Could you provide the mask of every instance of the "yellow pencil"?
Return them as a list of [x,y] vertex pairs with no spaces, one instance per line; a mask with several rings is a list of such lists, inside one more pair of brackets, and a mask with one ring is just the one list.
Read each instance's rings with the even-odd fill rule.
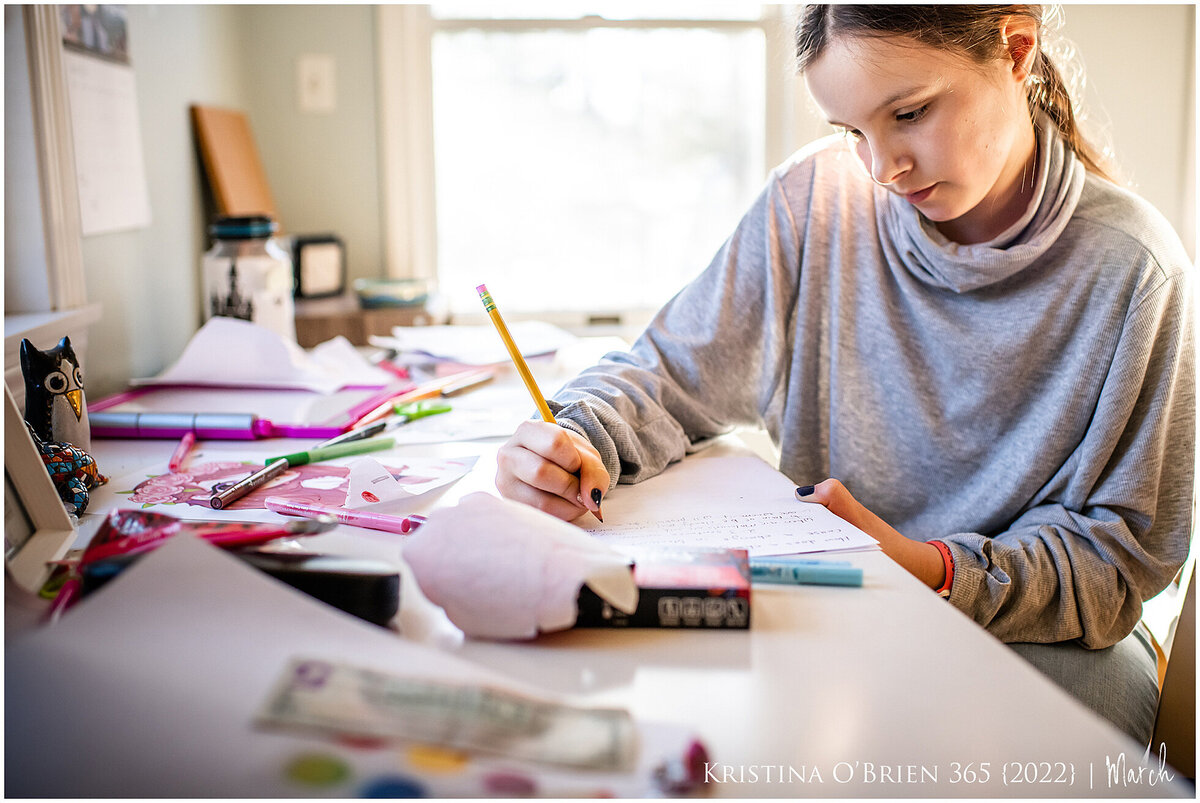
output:
[[[492,298],[485,285],[479,285],[476,289],[516,368],[534,401],[543,420],[548,423],[556,423],[555,419],[523,357],[512,338]],[[603,520],[599,508],[602,492],[599,488],[591,490],[591,497],[598,509],[592,513],[602,522]]]
[[516,368],[534,401],[543,420],[548,423],[555,423],[555,419],[538,386],[527,364],[511,336],[492,298],[485,285],[480,285],[476,289]]

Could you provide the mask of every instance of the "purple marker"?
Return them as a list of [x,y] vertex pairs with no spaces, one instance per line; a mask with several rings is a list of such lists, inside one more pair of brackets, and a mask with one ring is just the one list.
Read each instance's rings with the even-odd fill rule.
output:
[[250,440],[262,438],[293,437],[334,437],[344,432],[344,427],[293,425],[277,425],[270,421],[248,413],[181,413],[159,412],[102,412],[89,413],[93,437],[106,438],[120,438],[177,439],[190,432],[200,439],[215,440]]

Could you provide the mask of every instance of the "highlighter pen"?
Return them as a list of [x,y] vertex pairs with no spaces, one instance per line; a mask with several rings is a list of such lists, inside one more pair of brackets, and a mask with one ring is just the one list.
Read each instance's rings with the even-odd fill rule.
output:
[[861,587],[863,579],[862,569],[846,565],[834,565],[815,561],[807,563],[751,560],[750,565],[752,582],[778,584],[810,584]]
[[394,438],[386,436],[351,441],[324,447],[317,447],[304,451],[276,457],[269,458],[267,462],[285,461],[288,466],[294,467],[308,464],[314,462],[340,457],[358,455],[391,448],[395,446]]
[[355,510],[326,505],[294,502],[282,497],[268,497],[263,504],[267,509],[279,513],[307,518],[330,517],[342,524],[395,533],[408,533],[408,518],[378,513]]

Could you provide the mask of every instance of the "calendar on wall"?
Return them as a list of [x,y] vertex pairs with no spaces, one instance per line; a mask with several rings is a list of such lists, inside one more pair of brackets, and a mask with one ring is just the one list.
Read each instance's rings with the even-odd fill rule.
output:
[[66,5],[58,6],[63,45],[63,63],[68,93],[83,236],[146,227],[151,217],[139,119],[135,74],[130,58],[126,8],[118,5]]

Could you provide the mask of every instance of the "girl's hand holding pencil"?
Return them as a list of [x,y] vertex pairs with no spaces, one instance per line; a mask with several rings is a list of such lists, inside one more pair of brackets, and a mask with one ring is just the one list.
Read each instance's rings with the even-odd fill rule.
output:
[[503,496],[532,506],[564,520],[571,521],[589,510],[602,522],[600,503],[610,479],[598,452],[585,438],[572,431],[559,427],[521,353],[512,338],[486,286],[481,284],[477,289],[485,308],[542,418],[542,423],[527,420],[519,426],[516,434],[498,452],[497,488]]
[[497,489],[504,497],[527,504],[566,521],[571,521],[590,510],[600,518],[600,502],[610,483],[610,477],[598,452],[587,439],[573,431],[557,425],[531,419],[521,423],[514,434],[497,452]]

